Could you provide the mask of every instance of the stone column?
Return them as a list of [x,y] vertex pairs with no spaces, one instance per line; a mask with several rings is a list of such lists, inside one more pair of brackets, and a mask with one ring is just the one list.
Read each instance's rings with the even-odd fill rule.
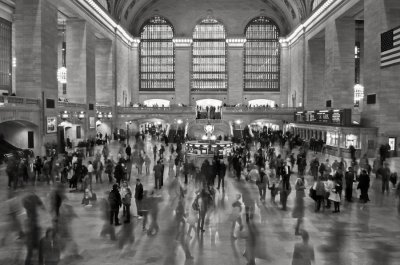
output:
[[47,117],[57,117],[58,111],[56,108],[47,108],[46,103],[46,99],[53,99],[56,105],[58,100],[57,79],[56,73],[57,71],[57,8],[48,0],[16,0],[15,5],[15,18],[14,22],[15,42],[15,51],[17,66],[15,69],[15,89],[17,96],[44,99],[40,123],[36,132],[39,135],[36,146],[42,146],[41,155],[45,154],[44,143],[57,141],[57,133],[46,133],[46,125]]
[[81,103],[95,104],[96,95],[95,94],[96,91],[95,86],[96,82],[95,63],[95,48],[96,38],[92,30],[85,21],[77,19],[68,19],[66,26],[66,36],[67,50],[66,54],[67,72],[67,93],[66,97],[70,102]]
[[57,70],[57,36],[58,32],[57,27],[57,8],[53,6],[49,0],[32,0],[28,1],[22,0],[17,0],[15,7],[15,53],[18,66],[15,70],[16,80],[16,92],[18,96],[36,98],[40,98],[43,91],[46,98],[50,98],[56,101],[58,97],[56,72]]
[[[400,1],[392,0],[364,0],[364,7],[364,72],[364,104],[362,116],[362,124],[368,126],[379,127],[378,144],[387,143],[389,137],[397,137],[397,143],[399,143],[400,135],[398,128],[400,121],[400,105],[397,103],[400,101],[399,82],[400,65],[394,65],[384,68],[380,68],[381,46],[380,34],[399,26],[400,24]],[[376,94],[376,104],[366,104],[366,96],[369,94]]]
[[96,43],[96,103],[110,106],[114,104],[115,100],[114,101],[113,80],[113,48],[112,41],[108,39],[104,38],[105,39],[98,39]]
[[131,101],[134,103],[139,103],[139,71],[140,73],[139,64],[140,57],[139,50],[140,38],[135,38],[133,44],[132,42],[131,55],[132,67],[130,71],[132,73],[130,74],[131,80],[130,82],[131,86]]
[[295,99],[293,103],[292,98],[296,98],[297,96],[295,91],[289,91],[289,65],[288,67],[289,59],[289,51],[287,43],[281,45],[281,55],[280,62],[281,60],[280,78],[280,104],[278,103],[281,106],[288,107],[288,106],[292,107],[296,107],[295,104]]
[[234,37],[232,38],[227,38],[228,51],[227,56],[227,60],[228,64],[227,68],[228,72],[228,104],[232,105],[244,102],[243,101],[243,63],[244,45],[247,40],[243,37]]
[[326,100],[329,99],[325,93],[324,84],[325,62],[325,40],[322,36],[322,38],[316,38],[308,40],[306,44],[306,84],[305,105],[307,109],[322,109],[326,107]]
[[332,107],[351,108],[353,107],[355,71],[355,60],[354,56],[355,38],[355,22],[353,18],[342,18],[335,20],[331,20],[327,22],[325,30],[325,94],[325,99],[332,99]]
[[191,47],[192,39],[186,38],[174,38],[175,48],[175,93],[175,102],[187,105],[191,104],[190,103],[190,79],[191,55]]

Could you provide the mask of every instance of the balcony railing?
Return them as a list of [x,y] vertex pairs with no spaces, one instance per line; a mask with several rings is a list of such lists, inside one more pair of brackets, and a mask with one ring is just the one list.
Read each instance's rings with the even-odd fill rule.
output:
[[9,106],[18,105],[34,105],[39,106],[40,102],[40,100],[39,99],[31,98],[20,97],[12,96],[0,96],[0,103],[4,103],[2,104],[6,106],[11,105]]
[[58,101],[58,105],[59,107],[72,108],[76,108],[85,109],[87,108],[87,104],[83,103],[76,103],[70,102]]
[[172,106],[170,107],[118,107],[118,113],[122,113],[122,114],[126,113],[130,114],[141,113],[160,113],[164,112],[169,113],[195,113],[195,107],[190,106],[186,107]]
[[242,106],[238,107],[223,107],[222,111],[228,113],[236,112],[259,113],[274,113],[284,112],[286,113],[291,112],[295,113],[293,112],[299,111],[299,108],[281,107],[276,108],[258,107],[252,107],[250,108],[246,106]]

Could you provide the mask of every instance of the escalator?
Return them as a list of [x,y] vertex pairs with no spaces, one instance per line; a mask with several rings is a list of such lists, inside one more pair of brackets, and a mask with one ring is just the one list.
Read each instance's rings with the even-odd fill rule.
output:
[[0,164],[6,162],[8,158],[14,157],[19,158],[24,157],[33,156],[33,151],[29,149],[23,149],[16,147],[5,140],[4,139],[0,139]]

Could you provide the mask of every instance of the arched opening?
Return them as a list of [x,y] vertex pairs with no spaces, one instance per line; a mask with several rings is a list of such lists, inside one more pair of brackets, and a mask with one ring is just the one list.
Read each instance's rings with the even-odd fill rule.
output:
[[170,107],[170,102],[169,100],[161,99],[148,99],[150,100],[145,100],[143,103],[144,106],[149,107]]
[[221,100],[213,99],[202,99],[196,101],[196,119],[221,119],[221,111],[223,102]]
[[39,130],[38,126],[28,121],[17,120],[13,121],[7,121],[0,123],[0,160],[7,154],[11,153],[15,151],[28,149],[33,150],[34,154],[39,154],[41,146],[39,146]]
[[249,100],[248,103],[248,107],[251,108],[273,108],[275,105],[275,101],[266,99],[256,99],[254,100]]
[[226,42],[226,31],[224,25],[215,19],[211,18],[206,18],[196,25],[193,33],[192,56],[192,76],[191,85],[192,91],[226,91],[227,89]]
[[158,16],[154,16],[144,23],[141,30],[140,55],[140,91],[174,91],[175,71],[175,62],[174,64],[175,53],[173,40],[174,34],[172,24],[164,18]]
[[246,39],[244,55],[244,91],[280,91],[280,41],[279,43],[280,32],[278,27],[275,22],[264,16],[258,17],[249,22],[245,30]]

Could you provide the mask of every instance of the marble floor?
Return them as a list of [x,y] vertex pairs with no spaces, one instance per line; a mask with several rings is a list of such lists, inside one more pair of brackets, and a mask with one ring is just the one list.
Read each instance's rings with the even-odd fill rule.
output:
[[[193,259],[186,259],[181,241],[176,240],[174,217],[174,204],[171,199],[169,184],[174,178],[168,175],[168,167],[166,167],[166,185],[156,194],[163,199],[159,204],[158,222],[160,227],[159,233],[151,237],[142,231],[142,219],[134,218],[133,226],[122,225],[116,228],[117,236],[121,236],[128,229],[134,229],[135,241],[131,244],[126,244],[121,250],[118,246],[118,242],[100,236],[103,221],[98,207],[86,208],[81,205],[82,193],[67,193],[67,200],[62,207],[61,218],[67,218],[72,234],[68,250],[62,253],[62,261],[58,264],[86,264],[135,265],[150,264],[181,265],[186,264],[215,265],[248,264],[243,254],[249,239],[248,229],[246,225],[236,241],[231,239],[232,213],[232,203],[238,193],[254,202],[255,214],[253,223],[256,228],[257,252],[262,259],[256,258],[256,264],[304,264],[292,262],[295,244],[302,242],[301,237],[294,235],[296,219],[292,218],[292,211],[294,206],[295,192],[290,193],[287,211],[282,211],[279,205],[271,204],[268,190],[266,202],[259,202],[258,190],[254,182],[238,182],[227,173],[225,191],[218,191],[216,195],[217,210],[207,216],[205,232],[198,238],[193,233],[187,244]],[[303,229],[309,232],[310,239],[309,244],[313,247],[315,254],[315,264],[324,265],[379,265],[400,264],[400,219],[397,209],[397,201],[392,189],[390,195],[382,196],[379,191],[381,183],[371,175],[372,185],[369,193],[371,201],[365,205],[359,203],[356,198],[353,203],[342,202],[340,214],[333,214],[330,210],[314,213],[314,201],[306,195],[305,202],[305,214]],[[1,202],[0,213],[0,265],[24,264],[26,249],[23,239],[18,239],[16,233],[11,232],[9,218],[7,178],[3,167],[0,171],[0,196]],[[34,188],[28,187],[18,191],[18,200],[31,191],[35,192],[45,204],[45,210],[39,210],[42,232],[52,225],[51,216],[48,211],[52,186],[41,183]],[[111,187],[107,181],[102,184],[94,184],[93,188],[100,200]],[[152,174],[140,176],[146,190],[153,190],[154,176]],[[187,186],[186,208],[190,210],[195,190],[190,182]],[[26,218],[26,213],[21,210],[17,218],[23,222]],[[111,149],[115,157],[119,147],[114,142]],[[147,140],[146,147],[150,155],[153,143]],[[64,211],[72,208],[75,214],[66,216]],[[79,257],[72,257],[67,253],[73,253],[74,247]],[[132,180],[139,176],[133,170]],[[37,264],[37,253],[31,264]],[[307,179],[307,187],[312,185],[311,179]],[[293,186],[295,175],[290,178]],[[358,197],[355,190],[353,196]],[[395,167],[396,161],[391,164]],[[332,163],[334,158],[330,157]]]

